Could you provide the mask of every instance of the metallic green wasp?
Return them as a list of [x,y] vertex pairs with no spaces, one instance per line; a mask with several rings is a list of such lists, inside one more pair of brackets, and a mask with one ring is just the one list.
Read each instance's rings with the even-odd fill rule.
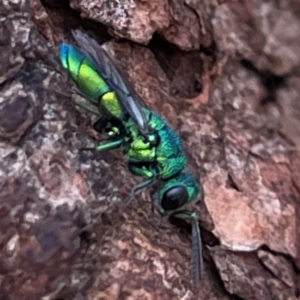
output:
[[131,194],[126,204],[132,200],[137,192],[155,183],[157,188],[152,197],[152,206],[163,216],[192,220],[192,279],[195,284],[202,276],[203,269],[201,239],[197,213],[183,208],[186,204],[193,202],[202,191],[198,180],[195,175],[184,170],[187,162],[179,136],[167,123],[165,119],[158,114],[141,105],[142,101],[131,87],[106,51],[98,45],[96,41],[92,39],[82,32],[77,30],[72,33],[79,47],[63,42],[59,48],[61,63],[68,72],[82,94],[89,100],[90,104],[76,102],[77,105],[100,117],[94,125],[95,130],[107,136],[107,140],[96,146],[96,150],[101,151],[116,148],[121,148],[128,163],[128,168],[133,175],[144,177],[143,181],[132,189]]

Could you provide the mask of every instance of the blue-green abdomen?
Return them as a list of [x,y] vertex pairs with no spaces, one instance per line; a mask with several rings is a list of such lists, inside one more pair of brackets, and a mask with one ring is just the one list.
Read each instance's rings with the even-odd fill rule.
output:
[[59,47],[60,57],[63,67],[68,70],[72,78],[76,83],[81,91],[97,103],[99,97],[109,91],[110,91],[110,88],[99,74],[87,56],[74,46],[69,44],[62,43]]
[[67,69],[71,77],[74,81],[82,93],[83,93],[93,102],[99,105],[100,112],[104,108],[108,113],[117,118],[120,119],[123,117],[123,110],[117,97],[115,93],[109,86],[101,76],[97,70],[95,64],[94,65],[85,54],[76,47],[70,44],[62,43],[59,47],[60,59],[62,63],[63,67]]

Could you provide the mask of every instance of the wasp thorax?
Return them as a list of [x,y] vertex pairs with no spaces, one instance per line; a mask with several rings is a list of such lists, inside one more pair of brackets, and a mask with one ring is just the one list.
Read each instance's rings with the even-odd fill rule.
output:
[[187,190],[184,186],[180,185],[179,185],[172,187],[166,191],[163,195],[161,202],[161,205],[164,210],[169,211],[174,210],[181,207],[182,206],[188,201],[188,194]]

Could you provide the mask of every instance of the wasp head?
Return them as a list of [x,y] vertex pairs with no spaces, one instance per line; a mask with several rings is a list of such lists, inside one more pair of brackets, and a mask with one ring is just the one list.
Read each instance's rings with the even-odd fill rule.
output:
[[159,211],[163,215],[172,213],[178,209],[182,208],[185,205],[194,201],[202,190],[198,178],[194,174],[186,172],[182,172],[171,178],[162,182],[162,183],[154,195],[153,201],[155,206]]

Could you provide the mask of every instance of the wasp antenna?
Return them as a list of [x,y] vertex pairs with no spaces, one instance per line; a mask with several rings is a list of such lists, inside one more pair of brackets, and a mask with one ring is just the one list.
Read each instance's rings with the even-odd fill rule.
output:
[[200,231],[198,220],[199,220],[198,216],[196,212],[192,212],[191,216],[193,220],[192,225],[192,251],[191,262],[192,266],[191,273],[192,279],[194,286],[201,278],[202,280],[203,272],[203,266],[202,249],[202,245]]
[[188,219],[192,220],[192,243],[191,266],[191,274],[192,282],[193,286],[196,286],[197,282],[201,279],[202,279],[203,273],[203,266],[202,249],[202,245],[199,224],[199,218],[196,212],[195,211],[181,210],[174,213],[173,216],[182,219]]

